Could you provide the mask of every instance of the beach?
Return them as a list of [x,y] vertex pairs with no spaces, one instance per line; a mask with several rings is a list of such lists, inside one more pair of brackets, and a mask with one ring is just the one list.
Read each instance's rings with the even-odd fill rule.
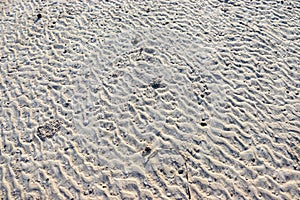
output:
[[300,2],[291,0],[281,1],[188,0],[176,1],[157,0],[143,1],[119,0],[57,0],[39,1],[1,0],[0,8],[0,199],[96,199],[210,199],[300,199]]

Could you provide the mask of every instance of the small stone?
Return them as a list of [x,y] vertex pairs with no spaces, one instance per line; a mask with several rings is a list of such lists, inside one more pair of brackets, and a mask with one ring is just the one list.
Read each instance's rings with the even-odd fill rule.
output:
[[61,86],[57,85],[53,85],[52,88],[56,90],[60,90],[61,88]]
[[151,148],[147,146],[142,153],[143,156],[146,156],[150,154],[151,152]]
[[207,126],[207,123],[205,122],[201,122],[200,125],[203,126]]
[[69,103],[64,103],[63,106],[65,107],[67,107],[71,104]]
[[89,124],[88,120],[84,120],[83,123],[84,126],[87,126]]
[[162,88],[163,86],[160,82],[159,80],[156,80],[154,81],[149,85],[154,89]]

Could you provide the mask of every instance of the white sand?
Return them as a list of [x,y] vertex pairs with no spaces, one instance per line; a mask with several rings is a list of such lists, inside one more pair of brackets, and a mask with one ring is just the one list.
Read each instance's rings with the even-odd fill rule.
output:
[[295,0],[273,1],[194,0],[166,1],[101,1],[52,1],[15,1],[1,0],[0,5],[0,134],[0,196],[4,199],[300,199],[300,97],[300,55],[300,2]]

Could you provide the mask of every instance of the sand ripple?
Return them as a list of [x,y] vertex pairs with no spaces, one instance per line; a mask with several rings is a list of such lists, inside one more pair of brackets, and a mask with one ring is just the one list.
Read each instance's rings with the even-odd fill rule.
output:
[[300,199],[300,106],[299,39],[300,5],[298,1],[234,1],[230,0],[188,1],[31,1],[7,1],[0,3],[0,95],[0,197],[7,199]]

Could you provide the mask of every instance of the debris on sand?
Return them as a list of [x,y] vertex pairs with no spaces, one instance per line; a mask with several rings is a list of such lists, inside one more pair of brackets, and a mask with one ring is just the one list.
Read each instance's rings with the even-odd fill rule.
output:
[[51,138],[60,130],[61,126],[61,122],[58,120],[50,122],[49,122],[42,126],[39,126],[37,130],[38,130],[38,134],[37,134],[39,138],[43,141],[45,141],[46,138]]
[[150,86],[154,89],[163,88],[164,86],[161,82],[161,80],[157,79],[153,80],[150,84]]

